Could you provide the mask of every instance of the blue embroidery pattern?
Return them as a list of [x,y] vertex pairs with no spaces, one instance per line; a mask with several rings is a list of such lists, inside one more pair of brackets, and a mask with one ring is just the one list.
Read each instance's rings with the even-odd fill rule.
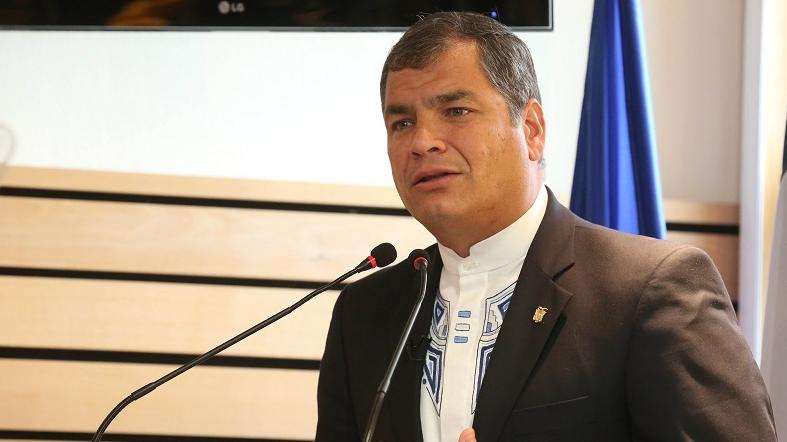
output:
[[[422,382],[432,401],[438,416],[441,410],[442,388],[444,377],[445,359],[451,314],[450,303],[437,294],[434,304],[430,332],[431,339],[427,349]],[[471,413],[475,413],[477,399],[496,341],[499,330],[510,306],[515,284],[515,282],[498,293],[486,299],[483,331],[477,348]],[[455,313],[457,318],[470,318],[471,311],[463,310]],[[454,342],[460,344],[468,344],[468,338],[464,336],[454,336]],[[459,328],[470,325],[463,322],[455,324],[457,331],[466,331]]]
[[476,399],[480,391],[481,385],[489,362],[491,358],[492,351],[496,342],[492,342],[487,344],[482,343],[479,349],[478,367],[477,374],[480,370],[480,376],[476,376],[475,390],[473,396],[471,413],[475,413]]
[[510,305],[515,286],[515,282],[507,287],[497,294],[486,299],[485,306],[486,314],[484,322],[484,329],[479,343],[476,360],[476,367],[474,379],[475,388],[473,393],[471,414],[475,412],[476,404],[481,387],[496,341],[498,333]]
[[428,388],[432,402],[439,414],[441,402],[441,396],[442,374],[444,358],[444,354],[442,350],[430,344],[427,349],[422,381]]
[[450,310],[450,304],[441,297],[438,292],[434,305],[433,312],[432,324],[430,328],[430,335],[431,339],[427,349],[422,382],[427,388],[428,392],[439,417],[441,406],[444,360],[449,326],[448,321]]

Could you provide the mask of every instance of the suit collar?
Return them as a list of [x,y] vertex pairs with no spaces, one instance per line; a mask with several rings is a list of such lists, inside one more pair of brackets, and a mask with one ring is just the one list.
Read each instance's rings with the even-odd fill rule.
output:
[[541,269],[544,274],[554,279],[573,264],[575,259],[573,238],[576,221],[576,216],[558,202],[551,189],[547,188],[548,196],[547,208],[543,219],[531,246],[525,265],[535,265]]
[[[523,265],[509,309],[498,336],[479,395],[474,423],[478,440],[497,440],[532,372],[553,331],[559,328],[563,319],[561,314],[572,295],[553,281],[574,263],[573,239],[575,218],[566,208],[559,204],[550,190],[546,213]],[[540,308],[548,309],[540,320],[535,312]]]
[[[525,266],[515,290],[510,307],[497,338],[479,395],[474,423],[478,440],[498,440],[516,402],[528,381],[553,331],[560,328],[560,324],[563,320],[561,314],[572,295],[558,286],[547,276],[534,266]],[[536,311],[544,308],[548,309],[545,315],[539,320]]]

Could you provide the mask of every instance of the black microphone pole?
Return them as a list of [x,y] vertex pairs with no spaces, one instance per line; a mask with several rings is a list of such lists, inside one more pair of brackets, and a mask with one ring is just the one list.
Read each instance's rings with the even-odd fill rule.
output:
[[287,315],[317,295],[329,289],[355,274],[377,267],[384,267],[392,263],[396,257],[396,249],[389,243],[384,243],[375,247],[369,256],[353,269],[327,284],[320,287],[307,295],[291,306],[285,309],[198,357],[153,382],[146,385],[132,393],[118,404],[106,417],[97,430],[92,440],[94,442],[99,442],[112,420],[127,406],[132,402],[141,398],[150,393],[158,387],[194,367],[205,362],[219,353]]
[[397,346],[383,378],[378,387],[371,410],[369,418],[364,435],[363,442],[371,442],[377,423],[394,371],[403,351],[405,344],[408,339],[417,317],[419,311],[425,297],[428,277],[428,261],[429,255],[423,250],[417,249],[410,253],[409,260],[415,269],[419,271],[420,275],[420,284],[418,298],[411,312]]

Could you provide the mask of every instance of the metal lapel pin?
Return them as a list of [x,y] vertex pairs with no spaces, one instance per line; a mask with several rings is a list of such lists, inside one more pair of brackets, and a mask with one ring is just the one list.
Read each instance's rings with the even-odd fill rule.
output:
[[539,306],[538,306],[535,311],[532,319],[533,319],[534,323],[538,323],[536,324],[542,323],[545,316],[548,313],[549,309],[545,307]]

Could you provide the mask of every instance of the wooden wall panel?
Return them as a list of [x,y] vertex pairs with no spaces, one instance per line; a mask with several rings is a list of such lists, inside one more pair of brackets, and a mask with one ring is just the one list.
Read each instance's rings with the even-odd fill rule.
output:
[[739,222],[739,209],[737,205],[730,204],[712,203],[673,199],[666,199],[664,202],[664,211],[667,221],[673,223],[684,223],[720,225],[730,225],[737,226]]
[[[428,246],[435,240],[414,219],[405,216],[351,213],[354,208],[402,210],[394,188],[188,177],[17,167],[8,170],[0,185],[15,187],[18,194],[0,196],[0,266],[96,272],[130,272],[172,275],[182,283],[144,282],[90,279],[89,273],[73,278],[0,276],[0,347],[19,347],[44,354],[47,349],[110,351],[144,352],[154,360],[157,354],[200,354],[307,294],[308,290],[224,285],[183,283],[190,276],[234,277],[327,282],[357,264],[375,244],[386,241],[395,244],[402,260],[413,248]],[[316,420],[316,370],[221,367],[199,367],[129,407],[110,428],[112,432],[206,436],[312,439]],[[135,389],[175,367],[161,364],[39,360],[17,355],[0,361],[0,430],[92,432],[114,404]],[[738,253],[737,206],[666,200],[664,209],[668,222],[681,223],[698,232],[669,231],[669,239],[698,246],[710,253],[735,299]],[[314,299],[287,318],[224,353],[233,356],[316,360],[321,356],[336,290]],[[199,203],[183,200],[180,205],[125,202],[110,193],[200,199]],[[67,194],[55,199],[34,191],[110,192],[102,195]],[[225,200],[244,200],[257,208],[228,208]],[[275,210],[270,203],[294,203],[299,210]]]
[[[394,216],[192,207],[6,197],[0,200],[0,225],[0,266],[42,267],[92,270],[294,279],[327,281],[356,264],[369,249],[380,242],[389,241],[395,244],[403,258],[411,250],[434,242],[432,236],[411,217]],[[670,239],[704,247],[716,261],[730,287],[737,287],[737,236],[690,232],[670,232]]]
[[[201,354],[295,302],[309,290],[134,282],[0,276],[0,346],[42,348],[62,348],[100,350]],[[230,355],[306,359],[321,359],[333,305],[338,291],[328,291],[311,300],[290,315],[221,354]]]
[[[737,225],[739,221],[739,207],[735,204],[730,204],[694,201],[682,199],[664,198],[663,203],[664,216],[667,222],[678,223],[685,223],[702,225],[706,224],[717,225]],[[556,198],[567,208],[570,204],[570,195],[566,194],[555,194]]]
[[163,195],[206,198],[219,198],[285,202],[354,205],[377,207],[403,207],[395,189],[388,187],[275,181],[147,174],[29,167],[8,167],[5,175],[0,178],[0,185],[31,188],[58,189],[81,191],[96,191],[122,193]]
[[[197,367],[132,404],[110,426],[111,432],[128,433],[202,435],[308,440],[313,439],[316,426],[316,389],[318,373],[314,371],[204,367]],[[171,370],[171,366],[157,365],[7,360],[0,359],[0,370],[4,380],[0,385],[0,429],[53,430],[75,432],[94,432],[105,416],[117,403],[131,392]]]
[[667,239],[678,242],[693,245],[702,249],[712,258],[722,277],[733,301],[737,301],[738,275],[738,236],[734,235],[703,233],[683,232],[669,231]]
[[[27,167],[17,166],[8,168],[5,176],[0,177],[0,185],[32,188],[148,194],[209,198],[243,199],[265,201],[347,205],[392,208],[403,208],[395,189],[389,187],[306,183],[206,177],[192,177],[131,173]],[[739,217],[738,205],[693,201],[669,198],[664,200],[665,217],[671,222],[685,223],[738,225]],[[557,194],[557,199],[567,207],[571,199],[568,194]]]
[[328,281],[354,267],[380,242],[392,242],[404,259],[411,249],[430,245],[435,240],[411,217],[203,207],[8,197],[0,199],[0,266],[36,267],[112,271]]

